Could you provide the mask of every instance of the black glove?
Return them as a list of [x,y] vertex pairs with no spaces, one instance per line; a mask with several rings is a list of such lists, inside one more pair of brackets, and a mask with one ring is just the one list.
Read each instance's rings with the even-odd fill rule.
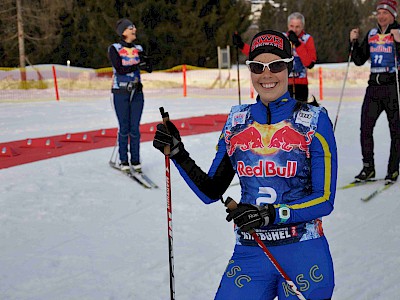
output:
[[288,37],[289,39],[295,47],[297,47],[301,45],[301,43],[298,38],[296,34],[291,30],[288,33]]
[[229,223],[232,219],[236,225],[243,231],[248,231],[255,228],[259,228],[270,224],[274,222],[275,218],[275,210],[273,206],[269,204],[261,206],[249,204],[245,204],[239,203],[236,209],[232,210],[227,209],[226,211],[229,215],[225,218]]
[[153,146],[164,154],[164,146],[170,146],[170,158],[174,158],[185,152],[186,154],[183,143],[182,144],[179,131],[173,123],[167,120],[166,124],[168,128],[168,132],[164,124],[161,123],[157,125],[157,129],[153,141]]
[[140,61],[139,66],[141,70],[144,70],[148,72],[149,73],[151,73],[153,69],[152,62],[150,57],[145,55],[139,55]]
[[236,32],[235,32],[232,37],[233,41],[233,45],[239,48],[239,49],[243,49],[244,45],[244,41],[243,43],[241,36]]

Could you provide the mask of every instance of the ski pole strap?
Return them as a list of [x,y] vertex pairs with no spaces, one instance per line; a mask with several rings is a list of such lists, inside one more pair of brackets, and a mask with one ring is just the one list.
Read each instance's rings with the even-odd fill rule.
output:
[[[254,229],[251,229],[249,232],[257,243],[259,247],[261,247],[263,251],[274,266],[276,269],[281,275],[285,280],[292,290],[300,300],[306,300],[306,299],[302,294],[297,288],[297,287],[294,283],[282,268],[278,262],[272,254],[260,239]],[[233,210],[237,208],[237,203],[232,198],[228,196],[224,203],[224,204],[229,210]]]
[[[169,133],[168,127],[166,122],[169,121],[169,116],[168,112],[165,112],[163,107],[160,107],[159,109],[161,114],[164,126],[166,127],[167,133]],[[171,151],[169,145],[166,145],[164,148],[164,154],[167,156],[169,156]]]

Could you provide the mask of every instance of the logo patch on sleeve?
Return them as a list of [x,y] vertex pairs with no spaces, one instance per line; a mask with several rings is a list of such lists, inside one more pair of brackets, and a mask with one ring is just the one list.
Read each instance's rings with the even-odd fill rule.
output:
[[295,123],[298,123],[303,125],[307,127],[309,127],[311,124],[311,120],[313,116],[313,113],[308,111],[304,111],[303,110],[299,111],[296,118]]
[[247,112],[238,112],[233,114],[232,122],[232,126],[235,126],[239,124],[245,124],[245,123]]

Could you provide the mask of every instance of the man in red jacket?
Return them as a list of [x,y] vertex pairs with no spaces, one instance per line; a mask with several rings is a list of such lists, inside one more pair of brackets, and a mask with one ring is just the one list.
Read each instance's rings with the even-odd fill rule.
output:
[[[303,15],[298,12],[291,13],[288,18],[288,31],[286,35],[292,43],[292,54],[294,57],[294,64],[292,72],[289,75],[288,88],[291,96],[297,100],[306,102],[308,99],[308,87],[307,68],[311,69],[316,62],[317,58],[316,50],[313,37],[304,31],[305,19]],[[233,34],[233,44],[241,50],[243,54],[248,55],[250,50],[250,46],[244,43],[238,33]]]

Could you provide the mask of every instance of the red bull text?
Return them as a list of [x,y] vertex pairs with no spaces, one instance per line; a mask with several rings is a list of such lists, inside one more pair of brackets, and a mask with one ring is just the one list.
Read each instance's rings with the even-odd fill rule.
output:
[[246,177],[253,177],[251,176],[260,177],[272,177],[276,176],[286,178],[295,177],[297,170],[297,161],[287,161],[285,166],[281,166],[277,165],[274,161],[269,161],[259,160],[257,165],[247,165],[242,161],[237,161],[237,173],[239,177],[245,176]]

